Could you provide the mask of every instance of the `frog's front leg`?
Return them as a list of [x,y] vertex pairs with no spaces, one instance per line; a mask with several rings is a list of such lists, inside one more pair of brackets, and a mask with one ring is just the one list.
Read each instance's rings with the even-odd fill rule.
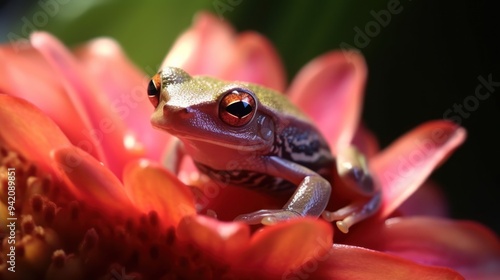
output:
[[283,208],[278,210],[262,210],[251,213],[238,216],[235,220],[242,221],[251,224],[257,224],[261,223],[266,225],[299,217],[310,216],[319,217],[327,206],[331,192],[331,186],[329,182],[321,176],[313,171],[299,164],[277,157],[272,156],[264,159],[265,164],[263,170],[258,170],[271,176],[282,178],[298,186],[293,195]]

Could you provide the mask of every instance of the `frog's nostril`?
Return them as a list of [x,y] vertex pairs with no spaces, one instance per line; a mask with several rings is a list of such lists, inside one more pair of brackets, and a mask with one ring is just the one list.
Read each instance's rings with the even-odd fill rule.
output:
[[165,118],[179,117],[191,113],[192,109],[179,107],[171,104],[166,103],[162,106],[163,112],[163,114]]

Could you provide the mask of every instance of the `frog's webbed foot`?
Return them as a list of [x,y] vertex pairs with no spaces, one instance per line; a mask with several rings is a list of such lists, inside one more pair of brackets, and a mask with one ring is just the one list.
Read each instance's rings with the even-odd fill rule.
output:
[[239,221],[244,222],[251,225],[260,224],[267,225],[271,225],[280,222],[301,217],[301,214],[288,210],[281,209],[277,210],[260,210],[252,213],[240,215],[235,218],[235,221]]
[[333,212],[327,211],[323,211],[322,217],[326,220],[330,222],[335,221],[337,226],[343,233],[347,233],[350,227],[355,224],[373,215],[380,208],[381,202],[381,194],[377,192],[373,197],[356,201],[340,209]]

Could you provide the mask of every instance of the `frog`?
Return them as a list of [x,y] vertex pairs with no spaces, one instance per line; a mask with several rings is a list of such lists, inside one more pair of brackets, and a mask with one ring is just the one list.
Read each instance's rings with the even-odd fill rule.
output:
[[[180,163],[184,157],[189,156],[199,171],[216,183],[246,188],[271,194],[290,192],[290,200],[280,209],[265,209],[239,215],[234,219],[252,225],[259,224],[270,225],[302,217],[321,217],[331,222],[336,221],[336,226],[346,234],[351,226],[375,214],[380,207],[380,188],[369,171],[365,156],[355,146],[347,147],[341,158],[334,157],[327,141],[309,117],[289,101],[284,94],[256,84],[239,81],[225,81],[209,76],[191,76],[181,68],[165,67],[152,77],[147,88],[148,97],[154,108],[150,121],[153,127],[164,131],[176,137],[165,160],[165,167],[175,173],[179,172]],[[325,210],[332,194],[332,184],[350,188],[360,194],[360,199],[333,212]],[[333,177],[339,177],[343,184],[334,184]]]

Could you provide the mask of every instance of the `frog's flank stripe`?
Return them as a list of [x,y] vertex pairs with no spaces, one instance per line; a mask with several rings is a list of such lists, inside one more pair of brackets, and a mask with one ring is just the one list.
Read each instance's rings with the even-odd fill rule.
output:
[[296,186],[285,180],[260,173],[244,170],[217,170],[201,163],[195,162],[196,167],[203,173],[208,176],[217,183],[248,188],[261,191],[286,191],[295,189]]
[[300,164],[316,172],[327,179],[331,179],[334,166],[334,159],[327,144],[320,134],[307,131],[302,132],[297,127],[286,127],[276,140],[276,145],[273,153],[280,157]]

